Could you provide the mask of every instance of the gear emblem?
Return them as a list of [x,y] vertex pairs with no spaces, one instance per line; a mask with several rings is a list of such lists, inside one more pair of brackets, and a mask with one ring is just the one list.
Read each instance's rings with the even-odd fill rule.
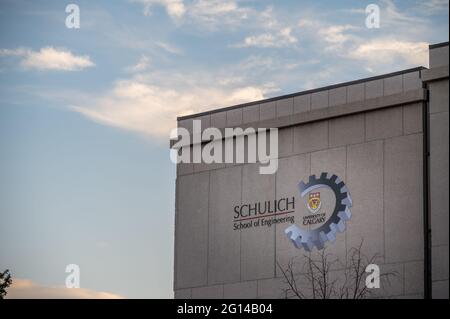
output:
[[329,219],[316,229],[310,230],[303,229],[294,224],[285,229],[286,235],[298,249],[304,248],[308,253],[315,247],[319,250],[323,249],[327,241],[335,242],[337,232],[343,232],[345,229],[345,224],[351,217],[350,207],[352,206],[352,200],[348,189],[343,181],[336,175],[323,172],[318,179],[315,175],[309,176],[309,181],[305,184],[302,180],[298,185],[300,191],[301,197],[318,188],[328,188],[332,190],[336,199],[336,203],[333,211]]

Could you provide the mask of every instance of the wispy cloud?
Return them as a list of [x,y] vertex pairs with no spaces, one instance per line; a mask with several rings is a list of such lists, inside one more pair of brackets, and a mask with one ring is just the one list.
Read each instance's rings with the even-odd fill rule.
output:
[[144,15],[149,16],[153,12],[151,11],[154,6],[163,6],[165,9],[168,15],[175,19],[183,16],[186,10],[184,5],[183,0],[133,0],[133,2],[138,2],[143,4],[144,8]]
[[425,13],[431,15],[438,14],[436,13],[448,12],[449,8],[449,0],[430,0],[428,1],[421,1],[420,4],[420,9]]
[[171,44],[164,42],[158,42],[154,43],[160,48],[161,48],[166,51],[172,54],[179,55],[183,54],[182,53],[182,50],[175,46]]
[[38,284],[28,279],[14,278],[11,286],[8,290],[6,298],[11,299],[121,299],[125,297],[112,293],[99,291],[83,288],[67,288],[60,286],[49,287]]
[[78,71],[88,67],[91,67],[95,65],[87,55],[80,56],[74,55],[70,50],[48,46],[42,48],[38,51],[23,48],[11,49],[0,49],[0,56],[13,56],[22,57],[20,64],[27,69],[48,70],[71,71]]
[[323,37],[324,40],[332,44],[339,45],[341,45],[350,40],[352,36],[346,31],[358,29],[354,26],[350,25],[346,24],[348,25],[333,25],[324,27],[319,29],[319,35]]
[[413,42],[400,40],[393,38],[381,38],[358,44],[355,49],[348,52],[348,55],[353,58],[362,60],[367,62],[369,68],[375,68],[379,65],[388,63],[389,64],[399,62],[411,65],[424,66],[428,66],[428,43],[424,42]]
[[[442,10],[445,6],[444,2],[447,2],[447,12],[448,10],[448,1],[435,0],[418,2],[416,6],[410,6],[407,11],[399,9],[395,1],[391,0],[380,0],[379,4],[380,8],[380,25],[381,29],[390,29],[395,30],[396,33],[407,32],[410,34],[416,34],[428,26],[429,21],[422,16],[432,11],[436,13],[438,8]],[[360,8],[354,8],[341,10],[344,12],[366,15],[365,9],[364,5]]]
[[24,56],[28,54],[29,52],[29,50],[25,48],[18,48],[14,49],[0,49],[0,56]]
[[151,15],[151,11],[153,7],[158,6],[164,7],[169,17],[178,25],[195,25],[200,26],[202,31],[214,31],[223,30],[224,27],[236,28],[258,16],[261,13],[251,7],[239,5],[238,1],[230,0],[196,0],[188,2],[180,0],[131,0],[131,1],[143,4],[143,11],[144,15]]
[[257,11],[252,8],[239,5],[236,1],[228,0],[195,0],[188,8],[188,17],[187,22],[200,25],[209,30],[219,30],[220,28],[227,27],[235,28],[248,21],[257,14]]
[[394,1],[390,0],[381,0],[382,9],[380,14],[382,21],[385,25],[389,24],[393,24],[397,25],[402,24],[407,24],[419,22],[422,20],[416,16],[410,15],[408,10],[399,10],[396,5]]
[[265,48],[274,47],[278,48],[292,45],[298,42],[297,38],[294,35],[293,37],[291,28],[287,27],[279,30],[273,33],[265,33],[257,35],[251,36],[246,37],[243,42],[233,46],[237,47],[256,47]]
[[275,13],[273,7],[270,6],[260,11],[255,11],[251,17],[252,21],[250,30],[253,34],[247,36],[240,42],[231,46],[237,48],[249,47],[262,48],[284,48],[288,47],[293,48],[297,48],[298,38],[296,34],[297,28],[279,19]]
[[[232,87],[217,85],[213,85],[214,81],[204,82],[198,78],[194,80],[195,74],[177,76],[180,78],[191,78],[190,83],[175,83],[168,85],[144,78],[137,77],[130,79],[118,81],[110,91],[98,97],[89,104],[71,106],[72,110],[76,111],[97,122],[108,125],[136,132],[159,139],[166,140],[170,131],[176,124],[176,117],[206,110],[211,108],[241,103],[264,98],[266,88],[251,86]],[[159,77],[154,75],[153,80]]]
[[135,65],[130,66],[126,68],[126,71],[132,73],[137,73],[142,72],[148,69],[151,63],[151,59],[147,56],[146,55],[142,55],[139,60]]
[[[373,31],[364,27],[364,25],[341,24],[333,24],[310,17],[306,19],[301,19],[297,25],[303,32],[319,35],[317,39],[309,37],[307,41],[315,47],[321,47],[324,53],[331,55],[332,58],[346,60],[371,73],[379,73],[415,66],[428,66],[428,42],[420,41],[422,33],[431,34],[428,21],[421,17],[403,10],[399,10],[394,1],[388,0],[382,0],[380,4],[381,30]],[[353,13],[365,13],[359,8],[345,9]],[[391,33],[395,29],[395,36]]]

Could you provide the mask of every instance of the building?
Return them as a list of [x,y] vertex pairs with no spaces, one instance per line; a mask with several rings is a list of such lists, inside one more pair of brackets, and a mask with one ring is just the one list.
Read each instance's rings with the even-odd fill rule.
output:
[[[333,214],[333,192],[309,192],[309,197],[301,198],[298,186],[300,181],[307,183],[311,175],[318,177],[325,173],[337,175],[345,184],[351,197],[351,215],[343,232],[336,232],[335,242],[323,241],[328,252],[344,261],[350,248],[358,246],[363,238],[363,252],[368,256],[379,255],[376,263],[382,272],[396,273],[390,284],[381,281],[382,287],[373,290],[376,297],[415,298],[449,298],[449,288],[449,46],[447,42],[429,46],[429,69],[421,67],[244,104],[178,118],[178,126],[192,132],[193,120],[201,120],[202,129],[209,127],[278,128],[278,169],[275,174],[259,174],[260,163],[227,163],[177,163],[175,235],[174,298],[287,298],[286,285],[278,264],[284,268],[293,257],[304,255],[308,251],[295,247],[285,232],[293,220],[286,218],[269,226],[270,215],[263,218],[254,211],[253,204],[264,205],[273,201],[280,211],[290,210],[285,216],[295,216],[295,224],[301,226],[306,214],[316,213],[321,206],[327,219]],[[250,227],[234,226],[236,221],[253,215],[259,222]],[[341,266],[332,266],[330,276],[337,279],[344,271]],[[295,198],[295,209],[288,207],[290,198]],[[320,253],[317,246],[312,248],[312,257]],[[295,272],[302,273],[302,268],[294,268]]]

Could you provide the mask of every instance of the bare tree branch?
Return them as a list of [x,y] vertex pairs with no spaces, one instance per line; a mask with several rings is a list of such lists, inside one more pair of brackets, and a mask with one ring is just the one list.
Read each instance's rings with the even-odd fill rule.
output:
[[[372,291],[367,287],[365,281],[366,275],[366,269],[369,264],[374,264],[381,255],[375,254],[369,258],[363,254],[363,245],[364,239],[359,245],[348,250],[344,262],[338,259],[332,259],[325,249],[321,250],[318,259],[314,259],[311,253],[303,255],[304,262],[302,268],[295,267],[295,261],[296,257],[290,259],[285,269],[277,262],[278,267],[281,271],[287,285],[287,289],[284,289],[286,296],[289,294],[300,299],[329,299],[333,298],[342,299],[363,299],[372,296]],[[390,277],[397,276],[396,272],[380,273],[380,279],[385,279],[386,283],[390,284]],[[337,269],[333,271],[343,271],[342,275],[331,279],[332,269]],[[298,277],[304,279],[300,285],[297,284]],[[301,273],[296,274],[295,269],[301,269]]]

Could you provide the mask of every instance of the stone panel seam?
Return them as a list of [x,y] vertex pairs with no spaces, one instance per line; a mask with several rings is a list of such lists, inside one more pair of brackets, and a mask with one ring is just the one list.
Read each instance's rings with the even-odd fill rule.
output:
[[442,111],[430,112],[430,116],[436,114],[445,113],[449,113],[449,110],[446,110]]
[[382,225],[383,223],[383,260],[385,263],[387,259],[386,256],[386,225],[385,220],[386,222],[385,213],[385,173],[386,167],[385,163],[386,153],[385,155],[386,149],[386,145],[385,140],[382,140],[382,150],[383,148],[382,155],[382,168],[383,172],[382,177],[382,202],[383,208],[382,206],[383,216],[383,220]]
[[403,106],[405,105],[401,106],[402,116],[402,135],[406,134],[405,133],[405,126],[404,122],[405,118],[405,106]]
[[[240,282],[242,282],[242,232],[240,228],[239,231],[239,241],[240,239],[239,248],[239,274]],[[243,168],[243,164],[240,168],[241,183],[240,205],[242,205],[243,199],[243,175],[244,171]]]
[[208,200],[207,208],[208,206],[207,221],[208,228],[207,231],[207,249],[206,268],[206,278],[207,286],[209,283],[209,262],[210,258],[209,247],[209,243],[210,235],[209,237],[210,227],[210,205],[211,185],[211,171],[208,171],[208,197],[207,202]]
[[179,193],[178,189],[179,189],[178,185],[179,179],[180,178],[176,177],[175,184],[176,188],[175,193],[175,211],[174,232],[174,252],[175,250],[174,259],[174,266],[173,264],[174,272],[174,276],[173,289],[178,288],[177,285],[177,272],[178,274],[177,263],[178,248],[177,241],[177,229],[178,209],[178,201]]
[[330,121],[328,118],[327,123],[327,149],[330,148],[330,140],[329,136],[330,128]]
[[448,278],[446,279],[432,280],[433,284],[435,282],[445,282],[450,280]]
[[[278,277],[276,276],[277,266],[276,262],[277,258],[277,248],[276,250],[277,244],[277,239],[276,234],[277,228],[275,224],[274,226],[274,277]],[[274,191],[275,199],[277,198],[277,185],[278,173],[276,172],[274,177],[275,181]]]
[[[401,76],[402,90],[402,92],[405,92],[405,76],[403,73]],[[419,76],[420,78],[420,74],[419,72]]]
[[330,146],[330,120],[328,120],[327,123],[327,148],[331,147]]
[[[348,186],[348,155],[349,147],[347,144],[345,147],[345,171],[344,175],[345,173],[344,179],[345,177],[345,182]],[[347,235],[347,231],[345,231],[344,233],[345,245],[344,243],[345,249],[345,260],[347,261],[348,256],[347,254],[348,248]],[[350,195],[351,197],[351,194]]]
[[291,128],[291,134],[290,149],[290,154],[293,154],[294,152],[294,128]]
[[[422,132],[415,132],[411,133],[402,135],[393,136],[384,138],[385,139],[379,139],[381,140],[385,140],[385,141],[389,140],[398,139],[396,138],[406,137],[414,135],[421,135],[424,133]],[[373,141],[375,140],[370,140]]]
[[364,136],[364,142],[367,142],[367,136],[366,132],[367,126],[366,121],[367,123],[366,116],[367,118],[367,113],[364,113],[364,134],[363,132]]
[[327,90],[327,108],[330,107],[330,103],[329,105],[330,100],[329,95],[330,97],[330,90]]
[[259,298],[259,280],[256,280],[256,297]]
[[406,274],[406,267],[404,262],[403,265],[403,275],[402,290],[404,295],[406,292],[405,286]]

